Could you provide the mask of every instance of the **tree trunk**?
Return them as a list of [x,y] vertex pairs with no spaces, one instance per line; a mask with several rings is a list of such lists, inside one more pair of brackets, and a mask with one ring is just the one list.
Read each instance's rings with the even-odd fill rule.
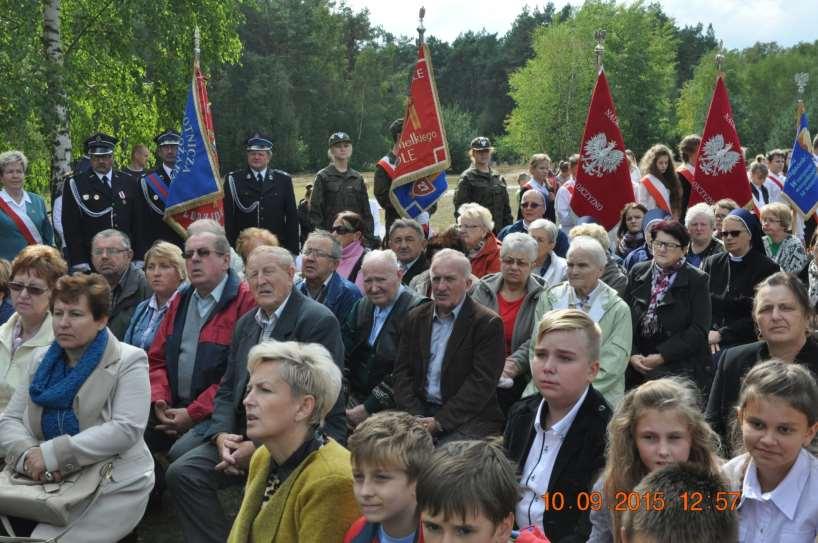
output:
[[47,91],[47,98],[43,113],[43,119],[51,147],[51,170],[50,168],[52,195],[60,179],[70,171],[71,154],[72,148],[70,134],[68,128],[68,97],[64,88],[62,39],[60,28],[60,0],[43,0],[43,41],[46,65]]

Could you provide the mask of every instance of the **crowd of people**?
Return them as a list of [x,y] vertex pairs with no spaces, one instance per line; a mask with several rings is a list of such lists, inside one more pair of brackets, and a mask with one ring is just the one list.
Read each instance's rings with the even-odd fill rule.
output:
[[[573,155],[556,166],[544,152],[533,156],[516,194],[493,166],[493,147],[486,136],[471,141],[471,165],[457,182],[451,226],[436,232],[430,222],[434,207],[414,219],[401,216],[388,197],[401,127],[398,120],[389,127],[395,146],[377,165],[373,195],[386,214],[383,240],[364,177],[349,166],[353,140],[342,131],[328,137],[329,165],[317,174],[306,199],[297,205],[291,176],[271,167],[272,142],[259,132],[246,139],[247,166],[224,176],[224,225],[208,219],[195,220],[183,235],[161,222],[181,138],[171,130],[156,136],[157,168],[146,170],[145,146],[137,146],[126,170],[113,170],[115,138],[98,132],[86,140],[87,163],[68,176],[51,205],[25,189],[26,157],[19,151],[0,153],[0,295],[0,454],[14,476],[53,486],[105,463],[111,470],[94,495],[72,510],[65,525],[1,511],[0,533],[74,542],[132,541],[147,510],[172,505],[186,542],[543,542],[814,542],[818,533],[818,338],[815,333],[818,278],[815,220],[798,214],[782,195],[787,153],[775,150],[756,160],[747,173],[755,206],[748,210],[731,200],[688,206],[699,138],[688,135],[679,145],[678,164],[669,146],[654,145],[640,162],[629,152],[635,201],[622,208],[620,223],[611,231],[569,208],[580,160]],[[243,489],[238,512],[222,503],[219,492],[229,486]]]

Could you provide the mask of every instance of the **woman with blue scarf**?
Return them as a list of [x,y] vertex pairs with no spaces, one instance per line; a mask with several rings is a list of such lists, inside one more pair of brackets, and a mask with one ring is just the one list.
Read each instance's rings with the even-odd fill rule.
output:
[[[71,512],[70,528],[60,539],[61,543],[109,543],[124,538],[137,526],[145,510],[154,481],[153,461],[142,437],[148,418],[150,398],[147,358],[143,350],[119,342],[107,328],[111,292],[106,280],[98,274],[84,275],[77,274],[59,278],[53,293],[52,310],[55,342],[34,355],[26,377],[15,392],[0,420],[0,451],[19,474],[39,482],[58,482],[67,475],[102,461],[112,460],[112,478],[102,482],[100,494],[88,508],[81,506]],[[66,528],[43,523],[33,525],[32,537],[46,539],[55,537]],[[17,531],[26,521],[12,523]]]

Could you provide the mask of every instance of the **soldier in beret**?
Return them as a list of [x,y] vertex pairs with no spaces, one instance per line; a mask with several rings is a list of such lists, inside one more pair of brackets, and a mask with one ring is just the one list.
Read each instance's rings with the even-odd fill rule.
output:
[[142,260],[146,251],[158,240],[164,240],[183,248],[184,242],[182,236],[163,220],[167,197],[174,174],[174,169],[177,158],[178,148],[181,143],[181,137],[178,132],[171,130],[166,130],[154,138],[157,148],[156,154],[160,162],[158,166],[153,170],[140,177],[136,191],[136,229],[140,232],[139,243],[134,245],[134,260]]
[[239,233],[244,229],[250,227],[264,228],[276,235],[281,245],[296,255],[299,250],[299,231],[297,210],[292,180],[289,174],[281,170],[269,168],[269,164],[272,154],[272,142],[269,137],[256,132],[246,140],[245,147],[247,154],[247,168],[230,172],[225,179],[224,192],[225,228],[229,242],[234,246]]
[[109,135],[99,132],[85,140],[85,153],[90,158],[91,170],[73,175],[67,179],[63,190],[61,215],[68,260],[71,268],[76,271],[86,271],[91,269],[91,244],[93,236],[102,230],[115,229],[124,232],[132,239],[140,238],[133,229],[134,209],[134,184],[131,177],[113,169],[113,151],[118,140]]
[[310,203],[310,218],[314,226],[319,229],[330,231],[337,214],[342,211],[353,211],[362,217],[366,225],[366,237],[373,236],[374,225],[366,185],[361,174],[348,166],[352,153],[352,140],[346,132],[336,132],[329,137],[329,153],[332,163],[317,173],[314,183]]
[[492,153],[494,150],[488,138],[483,136],[472,139],[469,152],[473,165],[462,173],[454,197],[455,220],[457,216],[457,209],[463,204],[469,202],[475,202],[488,209],[492,215],[495,236],[505,226],[514,222],[510,207],[509,198],[505,179],[490,167]]

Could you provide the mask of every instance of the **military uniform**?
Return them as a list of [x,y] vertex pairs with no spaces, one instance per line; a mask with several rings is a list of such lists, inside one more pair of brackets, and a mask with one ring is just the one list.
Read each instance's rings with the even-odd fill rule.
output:
[[457,217],[457,210],[463,203],[474,202],[488,209],[491,213],[494,223],[494,233],[497,234],[505,226],[514,222],[510,207],[509,198],[505,179],[495,171],[485,172],[479,171],[475,168],[469,168],[463,172],[458,183],[454,196],[455,217]]
[[387,235],[393,222],[398,219],[400,215],[391,203],[390,196],[391,183],[397,161],[396,155],[390,151],[376,165],[374,176],[374,195],[378,202],[385,211],[385,227]]
[[[113,228],[126,233],[135,245],[137,236],[133,229],[134,203],[133,178],[121,172],[110,170],[108,183],[103,182],[94,170],[68,177],[63,189],[61,217],[69,264],[72,268],[78,266],[84,269],[90,269],[91,258],[91,242],[94,235],[103,230]],[[111,154],[117,139],[102,134],[98,134],[85,142],[89,154]]]
[[227,175],[224,185],[225,226],[228,239],[233,246],[239,234],[243,229],[250,227],[259,227],[267,229],[278,237],[280,245],[295,254],[299,252],[299,239],[298,216],[292,180],[289,174],[283,171],[272,169],[268,167],[262,181],[258,180],[254,171],[249,168],[231,172]]
[[[369,203],[369,199],[365,182],[360,173],[351,168],[341,173],[332,163],[316,175],[310,202],[310,219],[315,228],[330,230],[336,215],[343,211],[351,211],[357,213],[363,219],[367,229],[366,236],[371,237],[374,232],[374,222]],[[331,135],[329,141],[330,148],[340,143],[352,143],[350,138],[345,132],[338,132]]]

